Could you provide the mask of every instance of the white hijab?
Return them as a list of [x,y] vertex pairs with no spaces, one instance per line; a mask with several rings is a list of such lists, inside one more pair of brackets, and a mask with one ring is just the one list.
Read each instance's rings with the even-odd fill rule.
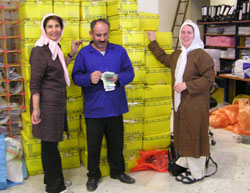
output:
[[59,16],[55,14],[48,14],[44,16],[41,23],[41,29],[42,33],[40,37],[36,42],[34,47],[38,46],[41,47],[41,46],[49,44],[49,48],[52,54],[52,60],[55,60],[58,54],[58,56],[62,65],[64,71],[64,75],[65,79],[67,85],[70,86],[70,81],[68,71],[62,51],[58,44],[62,36],[64,31],[65,24],[63,21],[63,26],[62,30],[61,35],[56,41],[54,41],[48,38],[48,37],[46,34],[45,30],[43,26],[45,19],[50,16]]
[[[187,55],[193,50],[201,48],[203,49],[204,48],[204,44],[200,38],[200,32],[198,27],[194,22],[190,20],[187,20],[182,24],[179,35],[179,40],[181,45],[181,49],[182,51],[178,59],[176,68],[175,73],[175,85],[183,82],[183,75],[186,67],[187,59]],[[189,25],[193,27],[194,31],[194,38],[190,46],[187,48],[184,47],[181,40],[181,33],[182,29],[185,25]],[[175,90],[174,95],[175,102],[174,107],[176,113],[181,102],[181,93],[177,93]]]

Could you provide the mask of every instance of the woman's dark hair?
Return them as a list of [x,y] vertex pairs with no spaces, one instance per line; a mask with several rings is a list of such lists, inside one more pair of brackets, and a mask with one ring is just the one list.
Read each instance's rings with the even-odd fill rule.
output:
[[60,25],[61,29],[63,29],[63,21],[61,17],[54,15],[50,16],[48,16],[44,21],[43,26],[45,30],[47,24],[49,20],[54,20],[58,21],[59,25]]
[[194,31],[194,27],[192,25],[186,24],[189,26],[193,29],[193,33]]
[[91,31],[93,31],[93,29],[96,24],[96,23],[100,22],[104,23],[108,25],[108,28],[110,28],[110,24],[108,20],[100,18],[100,19],[93,20],[90,24]]

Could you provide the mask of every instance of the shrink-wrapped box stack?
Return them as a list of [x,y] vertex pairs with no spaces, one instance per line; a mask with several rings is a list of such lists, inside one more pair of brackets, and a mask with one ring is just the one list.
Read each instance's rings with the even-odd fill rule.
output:
[[[63,37],[60,42],[61,47],[64,55],[67,55],[71,50],[71,40],[79,40],[79,1],[65,1],[61,0],[57,1],[45,0],[34,1],[28,0],[24,0],[19,3],[20,34],[21,38],[21,57],[22,75],[24,80],[26,113],[22,113],[22,130],[21,132],[26,164],[29,175],[33,175],[42,173],[41,154],[41,145],[40,140],[36,139],[32,136],[32,125],[30,119],[30,98],[31,96],[29,87],[30,83],[30,75],[31,73],[29,59],[31,51],[37,39],[39,39],[41,34],[41,30],[40,26],[43,16],[49,13],[54,13],[62,16],[66,24]],[[59,143],[59,147],[62,160],[63,169],[78,167],[80,166],[79,147],[80,117],[83,112],[83,101],[81,89],[73,84],[71,79],[71,87],[67,87],[67,100],[68,124],[70,135],[68,140],[65,132],[64,137],[64,141]],[[71,62],[68,68],[73,67],[73,62]]]
[[[142,120],[142,143],[141,150],[146,150],[165,149],[169,146],[170,140],[170,117],[172,105],[171,98],[171,78],[170,69],[167,68],[157,60],[147,47],[150,42],[145,31],[156,31],[157,35],[157,40],[162,48],[168,53],[172,53],[172,34],[169,32],[158,32],[159,18],[159,14],[145,13],[138,13],[133,9],[134,1],[111,1],[108,5],[108,18],[111,24],[110,41],[124,46],[127,51],[133,65],[135,76],[133,82],[125,87],[128,100],[129,112],[124,115],[125,128],[128,123],[137,124],[136,128],[140,126],[138,120]],[[114,6],[125,8],[128,10],[109,11]],[[138,149],[135,145],[133,149]],[[133,141],[137,141],[134,138]]]
[[[72,39],[82,39],[82,47],[88,45],[92,39],[89,34],[91,21],[100,18],[107,18],[111,24],[109,42],[121,45],[126,49],[133,66],[135,74],[134,80],[128,85],[125,88],[128,101],[129,112],[124,115],[124,154],[126,169],[128,171],[137,165],[136,161],[140,155],[140,150],[147,150],[164,149],[168,148],[170,141],[170,115],[172,106],[171,97],[171,80],[170,69],[167,68],[157,60],[147,47],[150,42],[147,37],[146,31],[156,31],[157,35],[157,40],[166,53],[172,53],[172,34],[169,32],[158,32],[159,20],[159,14],[143,13],[138,13],[137,0],[125,0],[71,1],[58,0],[51,2],[47,2],[39,1],[42,11],[39,18],[32,20],[28,20],[38,24],[45,14],[52,12],[62,16],[66,23],[65,32],[60,42],[63,53],[66,55],[70,52]],[[83,101],[83,95],[80,88],[73,84],[71,75],[74,63],[73,60],[68,67],[71,82],[71,86],[67,88],[67,101],[68,123],[71,138],[60,143],[65,145],[59,145],[62,157],[63,167],[68,169],[69,159],[73,162],[71,167],[76,167],[80,165],[76,160],[76,152],[79,152],[81,162],[86,168],[88,164],[87,157],[86,128],[84,116]],[[35,42],[40,36],[40,26],[32,24],[30,28],[33,39],[23,39],[22,45],[23,73],[26,83],[27,97],[25,98],[27,110],[22,116],[23,124],[23,145],[27,146],[26,150],[27,163],[31,164],[35,163],[36,167],[28,167],[29,173],[34,174],[42,172],[40,160],[40,141],[32,137],[29,107],[30,95],[29,89],[30,71],[29,58],[31,50]],[[109,175],[109,167],[107,159],[107,147],[105,139],[103,141],[101,151],[100,169],[103,176]],[[71,159],[65,156],[64,152],[70,152]],[[26,25],[22,30],[24,35],[27,30]],[[25,13],[21,13],[23,18],[26,18]],[[32,148],[34,152],[29,153]]]
[[138,13],[138,6],[136,0],[112,0],[107,2],[107,15],[111,26],[110,30],[111,30],[110,34],[109,41],[123,46],[127,51],[128,55],[131,60],[134,69],[135,75],[133,82],[125,87],[126,92],[128,101],[129,112],[123,115],[124,123],[124,157],[127,171],[136,166],[137,162],[136,161],[139,156],[139,151],[142,150],[143,128],[144,102],[144,94],[145,90],[144,86],[146,79],[144,37],[144,32],[140,30],[140,21]]
[[[81,47],[83,47],[89,45],[91,38],[89,33],[90,29],[90,24],[93,20],[101,18],[107,18],[106,1],[100,1],[102,0],[94,1],[84,0],[86,1],[80,1],[79,8],[80,12],[79,23],[79,37],[82,41],[82,43]],[[88,166],[87,155],[88,155],[86,139],[86,127],[85,123],[84,114],[82,114],[80,119],[81,123],[79,137],[79,141],[80,159],[82,164],[87,168]],[[109,175],[109,166],[107,160],[107,151],[106,142],[104,138],[101,149],[100,169],[103,176],[105,176]],[[71,74],[72,70],[71,68],[68,73]]]

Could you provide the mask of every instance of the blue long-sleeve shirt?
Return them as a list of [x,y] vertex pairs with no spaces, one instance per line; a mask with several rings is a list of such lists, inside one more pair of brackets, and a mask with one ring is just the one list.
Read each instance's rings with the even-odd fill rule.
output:
[[[134,73],[132,65],[126,51],[122,46],[110,43],[109,42],[104,57],[101,53],[91,46],[92,41],[90,44],[80,50],[76,58],[73,69],[72,74],[72,78],[74,82],[77,86],[81,86],[84,94],[84,110],[85,118],[103,118],[107,117],[118,116],[124,113],[128,112],[128,108],[125,90],[124,86],[128,84],[132,81],[134,77]],[[118,83],[113,91],[105,91],[104,88],[103,81],[101,80],[96,84],[91,84],[90,77],[91,73],[95,71],[101,71],[101,73],[108,71],[113,72],[118,75]]]

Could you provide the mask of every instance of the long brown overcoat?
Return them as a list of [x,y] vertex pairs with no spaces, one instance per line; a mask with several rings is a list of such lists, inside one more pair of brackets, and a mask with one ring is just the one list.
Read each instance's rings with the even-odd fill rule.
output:
[[[188,54],[186,67],[183,76],[183,82],[186,82],[187,89],[181,92],[181,102],[177,111],[178,112],[174,112],[174,145],[177,150],[179,150],[181,157],[193,157],[198,158],[201,156],[209,156],[210,151],[209,146],[208,130],[209,124],[209,92],[212,85],[215,79],[214,67],[214,63],[211,57],[202,49],[197,49],[192,51]],[[156,41],[152,41],[149,45],[150,49],[159,61],[167,67],[171,67],[172,83],[173,87],[175,80],[175,71],[177,63],[178,58],[181,53],[181,50],[176,51],[171,54],[167,54],[161,49]],[[174,96],[174,89],[172,92],[172,96]]]
[[[47,44],[41,47],[37,46],[32,49],[30,58],[31,72],[30,86],[31,96],[36,93],[40,93],[40,114],[41,122],[36,125],[32,125],[33,131],[33,136],[42,140],[54,142],[58,142],[63,140],[63,130],[68,131],[67,123],[66,100],[66,85],[63,68],[60,61],[58,57],[53,62],[52,55]],[[32,111],[32,96],[31,98],[31,113]]]

